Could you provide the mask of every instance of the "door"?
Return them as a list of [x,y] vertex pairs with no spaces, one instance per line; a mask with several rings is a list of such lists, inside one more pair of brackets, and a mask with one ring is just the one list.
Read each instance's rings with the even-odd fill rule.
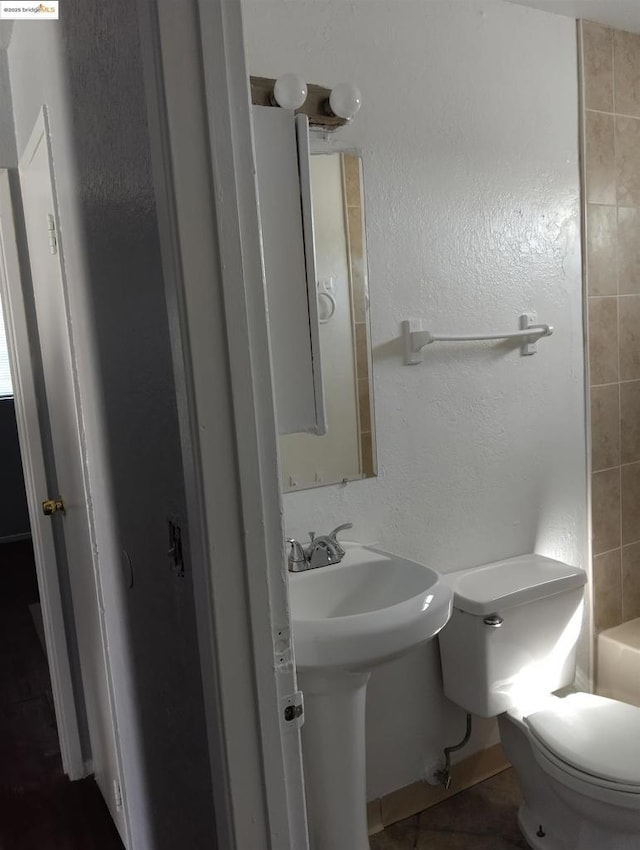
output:
[[46,469],[34,374],[14,223],[11,186],[7,169],[0,171],[0,296],[3,303],[22,463],[41,604],[46,647],[63,769],[70,779],[79,779],[86,773],[82,755],[68,646],[52,525],[49,519],[44,516],[40,506],[41,496],[47,489]]
[[126,844],[126,828],[119,781],[119,764],[102,608],[100,577],[92,556],[92,521],[75,387],[73,350],[69,332],[61,251],[57,221],[46,113],[43,108],[21,159],[19,168],[39,342],[42,359],[46,401],[52,439],[57,491],[42,494],[42,499],[61,498],[65,512],[56,512],[51,518],[51,523],[58,523],[62,532],[71,587],[76,631],[92,753],[92,766],[95,778],[120,833]]

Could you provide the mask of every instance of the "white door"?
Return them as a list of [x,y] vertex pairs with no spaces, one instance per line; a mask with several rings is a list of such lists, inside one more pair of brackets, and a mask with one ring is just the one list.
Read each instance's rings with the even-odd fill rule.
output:
[[8,170],[2,169],[0,173],[0,294],[3,304],[14,393],[15,407],[24,475],[46,646],[63,769],[71,779],[78,779],[86,775],[81,746],[68,645],[52,523],[43,513],[41,506],[42,493],[47,491],[46,467],[34,372],[14,221],[12,195]]
[[75,623],[92,753],[92,766],[95,778],[121,835],[125,839],[125,819],[121,802],[118,806],[114,789],[119,786],[118,759],[101,598],[100,580],[92,558],[91,519],[78,413],[74,367],[67,312],[61,252],[59,241],[46,115],[43,110],[37,121],[20,163],[20,177],[40,348],[42,357],[47,409],[50,421],[57,486],[56,492],[41,495],[43,499],[61,497],[65,511],[51,517],[52,523],[59,523],[62,530],[72,594]]

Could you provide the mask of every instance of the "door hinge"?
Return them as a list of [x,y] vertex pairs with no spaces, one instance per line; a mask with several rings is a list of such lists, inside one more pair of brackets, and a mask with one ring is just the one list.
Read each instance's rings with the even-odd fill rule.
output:
[[49,241],[50,253],[55,256],[58,253],[56,225],[54,216],[51,214],[47,214],[48,235]]
[[117,809],[121,809],[123,804],[122,797],[120,782],[116,778],[113,781],[113,794],[114,804]]
[[301,728],[304,722],[304,703],[302,691],[296,691],[295,693],[287,695],[281,699],[281,721],[284,729],[292,729]]

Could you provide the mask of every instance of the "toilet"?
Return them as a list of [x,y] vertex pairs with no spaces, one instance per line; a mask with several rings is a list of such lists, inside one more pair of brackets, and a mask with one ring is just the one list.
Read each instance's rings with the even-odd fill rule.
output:
[[584,571],[534,553],[453,573],[446,577],[454,592],[453,615],[438,637],[445,695],[468,712],[484,717],[497,717],[503,747],[519,778],[523,799],[517,818],[524,837],[533,850],[640,850],[640,708],[608,698],[578,692],[558,697],[553,693],[574,683],[576,651],[583,616],[585,575]]

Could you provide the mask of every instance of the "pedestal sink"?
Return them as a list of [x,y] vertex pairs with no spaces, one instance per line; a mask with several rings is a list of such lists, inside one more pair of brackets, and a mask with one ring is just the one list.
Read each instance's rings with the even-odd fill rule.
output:
[[305,722],[302,732],[305,779],[312,850],[369,850],[366,810],[365,747],[365,708],[366,686],[372,669],[433,638],[447,622],[451,612],[452,594],[435,571],[418,563],[373,548],[345,543],[346,554],[341,563],[289,575],[294,648],[299,684],[305,699]]

